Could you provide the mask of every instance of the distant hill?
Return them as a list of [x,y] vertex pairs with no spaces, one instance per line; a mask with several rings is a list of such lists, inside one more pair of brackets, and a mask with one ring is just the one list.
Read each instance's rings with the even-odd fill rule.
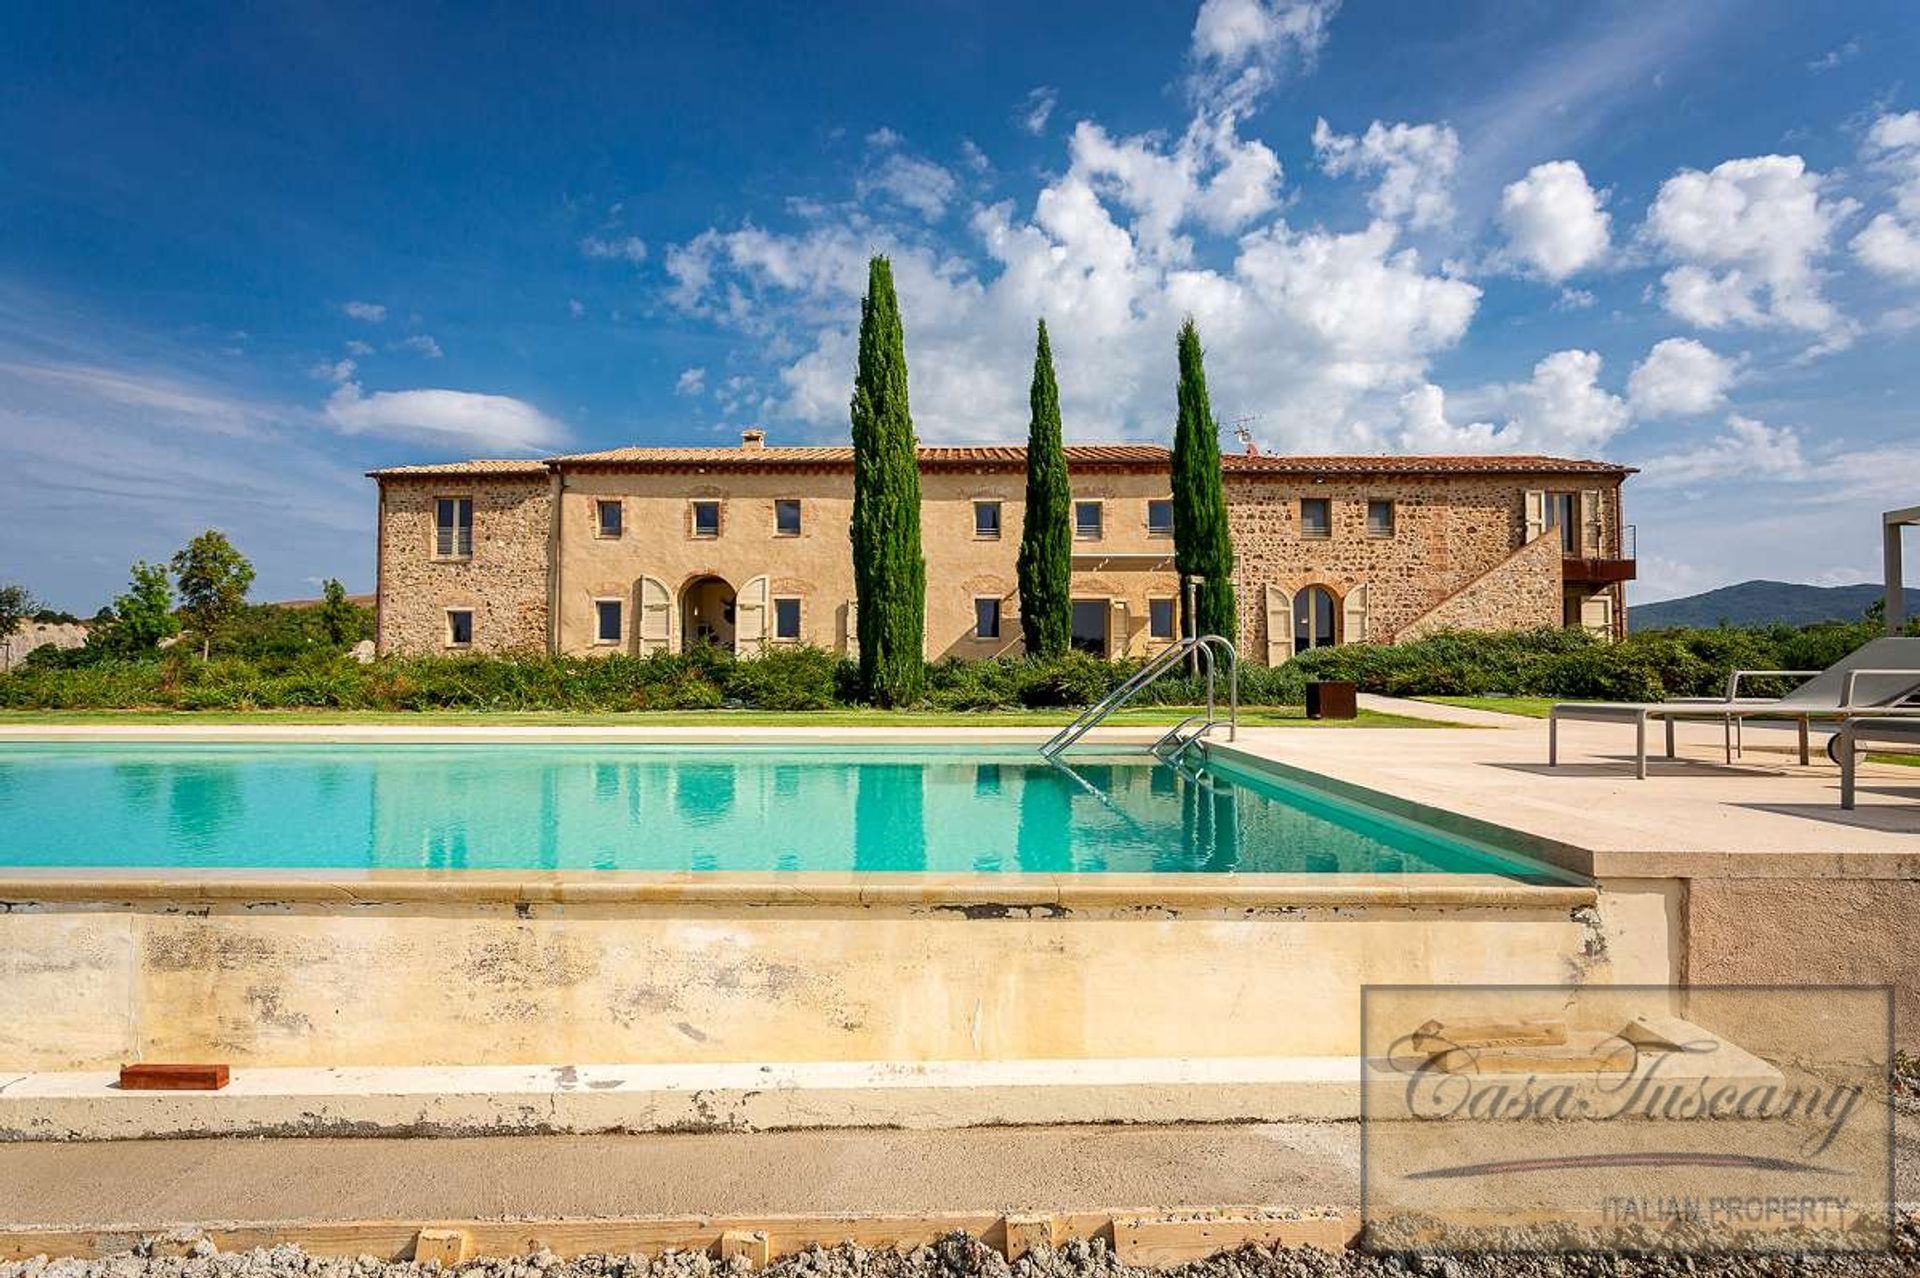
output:
[[[1869,606],[1883,598],[1883,588],[1878,584],[1864,583],[1827,587],[1755,579],[1686,597],[1630,607],[1630,626],[1637,631],[1683,626],[1706,627],[1721,625],[1808,624],[1825,621],[1861,620]],[[1905,591],[1907,615],[1920,615],[1920,589],[1909,588]]]

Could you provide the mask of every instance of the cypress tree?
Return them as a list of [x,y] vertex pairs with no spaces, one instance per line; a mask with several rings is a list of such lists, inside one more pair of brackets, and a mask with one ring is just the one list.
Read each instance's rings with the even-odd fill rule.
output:
[[854,456],[854,503],[851,529],[861,681],[870,700],[892,708],[916,702],[923,686],[926,579],[921,537],[921,502],[915,437],[910,414],[903,329],[888,258],[877,255],[870,260],[869,288],[863,301],[856,382],[850,410]]
[[1069,650],[1071,634],[1071,492],[1062,440],[1058,392],[1045,320],[1039,320],[1030,397],[1031,418],[1026,458],[1027,474],[1022,539],[1018,559],[1018,587],[1023,635],[1027,654],[1032,657],[1057,657]]
[[[1193,634],[1218,634],[1238,643],[1233,585],[1234,553],[1227,522],[1217,424],[1211,412],[1200,340],[1192,317],[1183,322],[1177,341],[1179,376],[1177,392],[1178,412],[1171,462],[1176,566],[1181,576],[1203,578],[1196,593],[1194,615],[1187,620]],[[1181,608],[1186,609],[1184,579]]]

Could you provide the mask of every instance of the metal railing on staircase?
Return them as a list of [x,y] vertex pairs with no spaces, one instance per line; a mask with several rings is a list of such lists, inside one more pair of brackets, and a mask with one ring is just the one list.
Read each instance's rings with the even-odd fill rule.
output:
[[[1184,661],[1192,660],[1202,669],[1206,682],[1206,710],[1189,716],[1151,747],[1156,754],[1171,747],[1173,752],[1162,757],[1175,757],[1194,741],[1225,723],[1230,741],[1237,735],[1238,691],[1237,653],[1230,641],[1216,634],[1181,639],[1149,660],[1127,680],[1085,710],[1040,748],[1043,755],[1051,758],[1074,745],[1108,717],[1131,701],[1136,695]],[[1216,688],[1220,665],[1224,664],[1228,683],[1227,717],[1223,720],[1219,716]]]

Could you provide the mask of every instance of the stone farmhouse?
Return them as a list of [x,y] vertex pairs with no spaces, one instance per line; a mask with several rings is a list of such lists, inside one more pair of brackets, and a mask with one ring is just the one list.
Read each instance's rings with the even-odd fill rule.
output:
[[[737,447],[625,448],[531,460],[484,460],[378,469],[378,649],[383,653],[502,652],[651,653],[708,641],[748,654],[789,643],[851,653],[857,628],[849,538],[853,491],[851,447],[768,447],[763,431],[748,430]],[[1623,583],[1635,575],[1631,531],[1622,521],[1621,486],[1632,469],[1602,462],[1531,456],[1292,456],[1245,453],[1222,458],[1240,613],[1236,642],[1246,659],[1273,665],[1322,644],[1405,641],[1442,629],[1516,629],[1569,625],[1616,637],[1625,632]],[[1106,656],[1145,656],[1177,635],[1169,451],[1153,444],[1077,444],[1066,448],[1073,493],[1073,642]],[[919,449],[928,588],[927,657],[983,658],[1021,652],[1016,571],[1026,481],[1023,447],[989,445]]]

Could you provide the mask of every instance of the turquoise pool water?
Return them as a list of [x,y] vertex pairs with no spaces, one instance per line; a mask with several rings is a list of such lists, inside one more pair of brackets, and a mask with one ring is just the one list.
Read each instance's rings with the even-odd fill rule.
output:
[[1533,878],[1530,866],[1385,813],[1266,777],[1215,765],[1204,776],[1129,756],[1072,758],[1064,769],[1021,749],[725,748],[494,743],[453,745],[0,744],[0,865],[95,867],[1023,872],[1486,873]]

